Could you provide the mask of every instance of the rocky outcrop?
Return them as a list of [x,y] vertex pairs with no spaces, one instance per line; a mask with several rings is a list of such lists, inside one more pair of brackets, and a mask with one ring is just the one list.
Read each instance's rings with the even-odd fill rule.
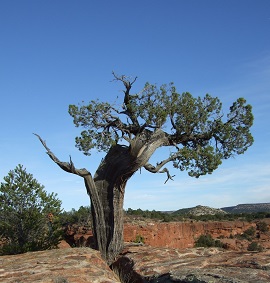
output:
[[0,256],[0,282],[7,283],[37,283],[82,283],[86,282],[99,283],[119,283],[120,281],[101,258],[99,252],[88,248],[70,248],[66,249],[61,249],[33,252],[10,256]]
[[[141,283],[142,282],[162,283],[179,282],[185,283],[189,282],[204,283],[208,282],[217,283],[263,283],[270,282],[270,250],[258,253],[252,252],[247,253],[232,251],[226,251],[216,248],[202,248],[184,249],[180,250],[168,248],[154,248],[147,246],[137,246],[131,245],[126,247],[122,254],[114,265],[115,269],[122,267],[123,269],[118,272],[128,280],[125,282]],[[133,280],[128,281],[129,277]]]
[[[270,236],[269,232],[260,233],[255,222],[251,223],[242,221],[212,222],[159,222],[134,220],[132,223],[128,222],[124,225],[124,233],[126,244],[124,249],[112,266],[113,272],[101,258],[99,252],[83,246],[91,246],[93,237],[91,231],[82,227],[68,227],[67,232],[67,242],[73,246],[79,246],[83,248],[68,248],[68,244],[63,241],[58,245],[60,249],[0,257],[0,282],[11,283],[28,283],[32,282],[47,283],[80,283],[85,282],[102,283],[119,282],[132,283],[150,282],[154,283],[187,282],[204,283],[208,282],[219,283],[259,283],[270,282]],[[193,248],[195,239],[203,234],[209,234],[225,243],[229,249],[227,250],[216,248]],[[252,226],[256,229],[255,241],[265,248],[263,252],[251,252],[247,251],[248,240],[238,239],[237,234],[241,234]],[[144,239],[145,244],[134,244],[135,239]],[[264,219],[268,226],[270,225],[270,219]]]
[[216,248],[195,248],[178,250],[173,248],[152,247],[144,245],[127,244],[113,265],[113,272],[101,258],[99,252],[88,248],[73,248],[33,252],[17,255],[0,257],[0,282],[9,283],[82,283],[86,282],[97,283],[120,283],[120,279],[126,283],[143,283],[147,282],[156,283],[171,283],[175,282],[190,283],[204,283],[208,282],[217,283],[263,283],[270,282],[270,249],[263,252],[249,252],[227,251]]
[[215,215],[220,214],[224,214],[228,213],[224,211],[224,210],[212,208],[207,206],[198,205],[198,206],[190,208],[182,209],[175,211],[171,214],[178,215],[182,215],[180,214],[189,215],[197,216],[206,215]]

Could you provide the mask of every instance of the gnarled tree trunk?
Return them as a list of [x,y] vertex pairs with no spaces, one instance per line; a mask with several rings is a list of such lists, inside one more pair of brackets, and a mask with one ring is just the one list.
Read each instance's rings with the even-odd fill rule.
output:
[[90,196],[93,222],[93,230],[96,241],[97,247],[100,251],[108,263],[111,263],[119,253],[123,247],[123,207],[125,187],[128,179],[136,172],[138,168],[132,157],[130,155],[127,147],[117,145],[112,148],[101,163],[94,176],[94,186],[90,186],[88,191]]
[[131,154],[130,148],[118,145],[112,148],[101,163],[94,176],[94,186],[89,187],[89,191],[91,202],[94,235],[96,240],[97,247],[101,252],[108,263],[111,263],[119,253],[123,247],[123,210],[124,196],[126,184],[129,178],[143,165],[141,160]]
[[94,176],[85,169],[76,169],[72,161],[68,162],[61,162],[50,150],[42,139],[37,135],[40,140],[47,151],[47,153],[54,162],[65,171],[78,175],[84,178],[86,188],[91,200],[91,208],[93,223],[93,231],[96,247],[110,266],[123,247],[123,206],[125,189],[128,179],[140,168],[145,166],[155,150],[163,144],[166,140],[163,132],[158,132],[147,140],[144,134],[131,140],[130,146],[116,145],[111,148],[105,157],[101,162]]

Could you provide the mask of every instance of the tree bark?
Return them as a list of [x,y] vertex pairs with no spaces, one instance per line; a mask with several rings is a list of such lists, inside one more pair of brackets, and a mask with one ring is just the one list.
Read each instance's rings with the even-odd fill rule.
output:
[[94,236],[97,241],[97,247],[101,252],[103,256],[109,264],[113,262],[115,258],[123,248],[123,208],[125,188],[128,180],[139,168],[144,166],[157,148],[164,144],[167,141],[163,132],[158,132],[147,141],[145,135],[139,136],[132,140],[129,147],[120,145],[113,146],[102,161],[95,174],[94,179],[94,186],[90,187],[90,194],[92,211]]
[[76,169],[72,161],[68,162],[61,162],[50,150],[42,139],[37,135],[42,144],[46,149],[49,156],[58,166],[67,172],[75,174],[84,178],[85,186],[91,200],[91,210],[93,222],[93,231],[96,247],[100,251],[102,256],[107,262],[110,265],[121,251],[123,247],[123,208],[125,188],[128,180],[138,169],[145,166],[156,149],[168,141],[162,131],[158,131],[149,138],[144,132],[130,141],[130,146],[118,145],[113,146],[101,162],[93,178],[86,169]]
[[92,210],[93,226],[94,235],[97,242],[97,247],[101,252],[103,256],[109,264],[113,262],[115,258],[123,248],[123,207],[125,188],[128,180],[138,169],[134,160],[130,155],[127,147],[117,145],[112,148],[101,163],[94,176],[94,185],[90,189],[91,206]]

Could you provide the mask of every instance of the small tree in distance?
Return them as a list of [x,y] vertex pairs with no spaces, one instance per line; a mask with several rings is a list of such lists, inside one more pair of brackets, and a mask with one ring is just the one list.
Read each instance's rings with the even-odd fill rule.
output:
[[56,198],[57,194],[47,194],[42,185],[30,174],[26,172],[22,165],[18,165],[15,169],[10,171],[0,186],[0,238],[3,242],[0,246],[0,254],[16,254],[31,251],[43,250],[54,247],[58,244],[62,233],[61,229],[56,220],[61,211],[61,201]]
[[[87,155],[91,155],[91,149],[96,149],[107,153],[95,172],[94,176],[86,169],[79,169],[75,167],[71,159],[68,163],[60,161],[47,146],[43,139],[37,135],[52,160],[65,171],[75,174],[83,178],[87,192],[90,196],[93,225],[93,230],[97,248],[110,265],[123,247],[123,203],[126,184],[130,177],[138,170],[142,168],[152,173],[165,173],[167,177],[165,183],[173,177],[165,166],[169,163],[181,171],[186,170],[190,176],[195,177],[212,173],[221,163],[223,159],[227,159],[237,154],[243,154],[254,141],[249,130],[253,123],[252,107],[246,103],[244,98],[237,99],[230,108],[228,114],[224,115],[220,100],[207,94],[203,97],[194,98],[188,91],[180,95],[173,84],[158,86],[147,83],[140,93],[131,94],[131,89],[137,78],[133,79],[113,73],[114,79],[122,83],[124,87],[123,96],[118,107],[107,102],[93,100],[87,105],[78,106],[74,105],[69,105],[69,113],[73,118],[75,126],[84,128],[80,136],[76,138],[76,146]],[[169,147],[171,151],[168,157],[155,164],[151,164],[150,158],[159,147]]]

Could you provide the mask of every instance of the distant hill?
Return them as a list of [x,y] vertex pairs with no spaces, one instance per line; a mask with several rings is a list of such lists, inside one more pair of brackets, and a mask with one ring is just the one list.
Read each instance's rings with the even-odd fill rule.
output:
[[259,203],[257,204],[239,204],[235,206],[221,208],[221,210],[222,210],[228,213],[247,213],[266,212],[270,212],[270,203]]
[[172,214],[175,215],[191,215],[195,216],[206,215],[226,214],[227,212],[223,210],[219,209],[212,208],[207,206],[198,205],[198,206],[190,208],[179,209],[179,210],[173,212]]

